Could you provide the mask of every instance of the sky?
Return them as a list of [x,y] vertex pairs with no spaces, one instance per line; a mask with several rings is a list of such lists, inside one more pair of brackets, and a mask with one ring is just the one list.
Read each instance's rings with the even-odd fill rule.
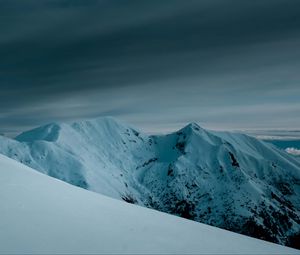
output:
[[54,121],[65,122],[102,116],[111,116],[129,123],[147,132],[165,132],[179,128],[189,122],[196,122],[205,128],[216,129],[300,129],[300,0],[255,0],[251,1],[229,0],[163,0],[26,0],[0,0],[0,134],[14,135],[22,131]]

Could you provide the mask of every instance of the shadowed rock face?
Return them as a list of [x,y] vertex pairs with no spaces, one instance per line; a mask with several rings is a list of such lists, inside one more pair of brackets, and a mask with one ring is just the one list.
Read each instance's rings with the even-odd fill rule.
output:
[[113,197],[190,219],[281,244],[289,245],[297,248],[300,230],[300,163],[298,159],[275,147],[245,135],[206,131],[195,124],[190,124],[177,132],[166,135],[148,136],[110,118],[103,118],[94,120],[77,122],[72,124],[53,124],[21,134],[15,141],[1,136],[0,152],[25,164],[39,171],[80,187]]

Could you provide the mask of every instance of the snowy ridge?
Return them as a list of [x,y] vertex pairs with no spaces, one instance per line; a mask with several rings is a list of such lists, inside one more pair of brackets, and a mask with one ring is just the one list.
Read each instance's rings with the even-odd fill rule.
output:
[[194,123],[190,124],[178,131],[167,135],[148,136],[111,118],[98,118],[98,119],[76,122],[69,124],[51,124],[20,134],[15,140],[2,137],[0,139],[0,152],[41,172],[80,187],[105,195],[205,223],[263,239],[296,247],[300,236],[300,164],[299,160],[274,146],[245,135],[222,132],[212,132],[203,129]]
[[0,155],[0,198],[3,205],[0,209],[0,254],[67,254],[115,253],[137,254],[148,253],[209,254],[229,253],[234,254],[300,254],[299,251],[244,236],[148,209],[132,205],[72,186],[68,184],[41,174],[7,157]]

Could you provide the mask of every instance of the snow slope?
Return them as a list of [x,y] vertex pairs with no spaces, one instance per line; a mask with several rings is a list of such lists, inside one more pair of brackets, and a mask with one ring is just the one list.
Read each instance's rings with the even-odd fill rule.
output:
[[149,136],[111,118],[100,118],[92,120],[82,121],[67,124],[52,123],[24,133],[13,139],[0,137],[0,152],[43,173],[83,188],[105,195],[194,220],[277,243],[298,247],[300,242],[300,162],[294,157],[272,145],[248,136],[240,134],[207,131],[193,123],[176,132],[166,135]]
[[85,190],[41,174],[18,162],[0,155],[0,199],[1,203],[0,212],[0,254],[43,254],[66,253],[73,254],[112,253],[116,254],[122,253],[133,254],[152,253],[207,254],[211,253],[242,254],[300,254],[300,252],[292,249],[230,232],[141,207],[132,205]]

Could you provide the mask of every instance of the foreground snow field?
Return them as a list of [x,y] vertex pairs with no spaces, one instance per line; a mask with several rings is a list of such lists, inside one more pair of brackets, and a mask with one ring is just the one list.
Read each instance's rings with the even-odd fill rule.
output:
[[102,195],[79,188],[39,173],[24,165],[0,154],[0,254],[16,253],[20,254],[29,253],[73,253],[178,253],[182,254],[191,253],[263,254],[300,254],[300,251],[237,234],[184,219],[109,198]]

